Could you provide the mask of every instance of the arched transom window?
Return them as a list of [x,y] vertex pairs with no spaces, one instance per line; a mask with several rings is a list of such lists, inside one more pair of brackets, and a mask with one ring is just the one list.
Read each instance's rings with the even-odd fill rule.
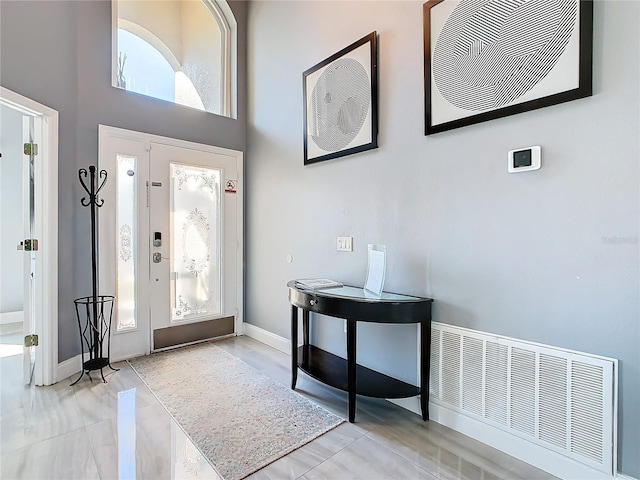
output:
[[122,89],[229,117],[236,118],[236,74],[236,22],[227,2],[222,0],[118,0],[113,2],[114,13],[113,62],[112,84]]

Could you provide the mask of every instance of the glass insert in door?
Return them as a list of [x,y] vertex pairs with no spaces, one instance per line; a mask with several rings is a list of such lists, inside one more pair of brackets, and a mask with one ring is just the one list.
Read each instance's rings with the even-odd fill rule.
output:
[[117,216],[118,246],[117,269],[117,331],[137,328],[136,306],[137,227],[136,180],[136,157],[131,156],[117,155]]
[[175,322],[215,316],[221,314],[221,241],[220,170],[171,163],[171,170],[171,255],[172,285],[173,292],[171,321]]

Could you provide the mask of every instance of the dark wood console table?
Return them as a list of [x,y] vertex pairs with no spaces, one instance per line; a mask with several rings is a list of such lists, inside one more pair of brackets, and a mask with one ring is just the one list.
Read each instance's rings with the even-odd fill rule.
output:
[[[293,280],[287,283],[291,303],[292,389],[296,386],[298,368],[312,377],[328,385],[348,392],[349,422],[355,422],[356,394],[379,398],[404,398],[420,395],[422,417],[426,422],[429,418],[428,404],[431,332],[431,309],[432,299],[384,292],[378,297],[365,291],[361,288],[346,286],[337,288],[310,290],[299,288]],[[357,364],[356,357],[356,329],[358,321],[377,323],[398,324],[419,323],[421,335],[420,364],[420,386],[412,385]],[[345,319],[347,323],[347,356],[346,360],[310,344],[309,327],[310,312]],[[303,345],[298,347],[298,309],[303,310]]]

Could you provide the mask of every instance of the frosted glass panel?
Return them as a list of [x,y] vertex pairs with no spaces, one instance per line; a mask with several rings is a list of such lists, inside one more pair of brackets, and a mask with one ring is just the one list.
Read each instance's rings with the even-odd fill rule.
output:
[[171,164],[171,208],[172,286],[174,294],[172,301],[172,322],[177,322],[193,318],[210,317],[221,313],[220,263],[220,170],[211,169],[175,164]]
[[136,184],[136,157],[117,155],[117,223],[118,247],[117,270],[117,331],[134,328],[137,326],[136,317],[136,288],[137,234],[136,230],[137,220],[136,210],[137,211],[135,190]]

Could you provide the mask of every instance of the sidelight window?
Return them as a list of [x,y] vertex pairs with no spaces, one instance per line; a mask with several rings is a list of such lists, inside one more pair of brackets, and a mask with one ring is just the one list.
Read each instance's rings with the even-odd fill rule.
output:
[[117,190],[117,229],[118,247],[117,270],[117,282],[116,331],[137,328],[136,309],[136,280],[137,244],[137,219],[136,184],[135,179],[137,164],[137,158],[133,156],[117,155],[117,170],[116,174]]

